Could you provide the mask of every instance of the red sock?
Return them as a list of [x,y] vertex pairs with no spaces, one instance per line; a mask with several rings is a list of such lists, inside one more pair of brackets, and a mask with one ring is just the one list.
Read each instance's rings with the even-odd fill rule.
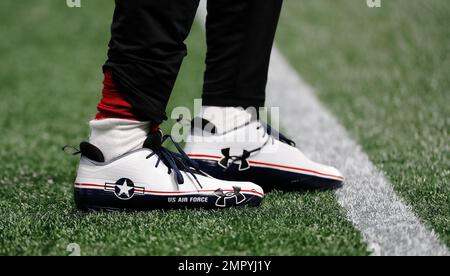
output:
[[120,92],[112,77],[112,72],[108,70],[104,74],[103,87],[102,94],[102,98],[100,102],[97,107],[98,112],[96,116],[97,120],[103,119],[114,118],[122,119],[137,120],[135,116],[132,111],[132,106],[124,98]]
[[[133,108],[130,103],[126,101],[122,94],[119,91],[118,87],[114,81],[110,70],[106,70],[104,74],[103,87],[102,94],[102,98],[100,102],[97,107],[98,112],[95,118],[96,120],[116,118],[114,119],[125,119],[129,120],[140,121],[139,120],[133,111]],[[150,131],[154,132],[159,130],[159,125],[152,122],[150,127]]]

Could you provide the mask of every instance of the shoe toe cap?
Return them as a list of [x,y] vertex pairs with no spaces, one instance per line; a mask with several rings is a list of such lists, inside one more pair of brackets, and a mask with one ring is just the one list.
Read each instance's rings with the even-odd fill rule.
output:
[[258,185],[255,184],[250,182],[234,182],[236,183],[231,182],[234,188],[235,187],[240,187],[242,191],[246,191],[253,192],[257,194],[262,197],[264,196],[264,192],[263,188]]
[[330,166],[328,170],[330,175],[334,176],[334,178],[336,178],[342,181],[344,180],[344,176],[342,172],[336,168]]

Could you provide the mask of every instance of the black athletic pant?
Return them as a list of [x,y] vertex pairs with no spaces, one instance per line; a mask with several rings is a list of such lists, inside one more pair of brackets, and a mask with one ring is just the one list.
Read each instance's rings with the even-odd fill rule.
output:
[[[191,28],[199,2],[198,0],[117,0],[112,26],[112,37],[109,45],[108,60],[104,67],[112,71],[114,80],[119,86],[121,91],[141,118],[159,123],[166,119],[165,110],[183,59],[187,53],[185,42]],[[226,106],[259,107],[264,105],[269,59],[282,3],[282,0],[208,0],[207,33],[207,45],[206,70],[204,78],[203,105]]]

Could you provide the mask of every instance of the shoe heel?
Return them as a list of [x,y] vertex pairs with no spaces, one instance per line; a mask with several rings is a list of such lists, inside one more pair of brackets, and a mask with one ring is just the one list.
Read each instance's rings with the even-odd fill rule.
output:
[[74,191],[74,198],[75,204],[78,210],[86,212],[110,212],[119,210],[119,208],[115,208],[110,206],[102,206],[98,204],[90,193],[85,191],[85,190],[75,188]]

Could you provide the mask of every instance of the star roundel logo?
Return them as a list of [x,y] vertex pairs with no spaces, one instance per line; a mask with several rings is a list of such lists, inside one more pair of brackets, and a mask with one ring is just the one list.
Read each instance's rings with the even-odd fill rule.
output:
[[121,178],[123,179],[120,179],[115,183],[114,192],[117,198],[121,199],[122,200],[127,200],[132,199],[135,193],[135,187],[134,182],[129,179],[125,178]]

